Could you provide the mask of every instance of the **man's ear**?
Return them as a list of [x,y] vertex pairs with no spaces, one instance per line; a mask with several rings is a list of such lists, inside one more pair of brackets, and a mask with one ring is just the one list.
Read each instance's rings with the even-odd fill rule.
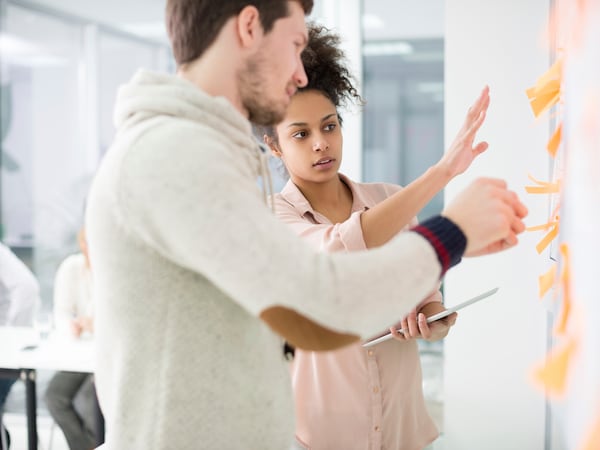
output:
[[269,147],[274,157],[280,158],[282,157],[282,153],[278,146],[277,146],[271,137],[266,134],[263,135],[263,140],[265,144]]
[[239,41],[241,46],[245,48],[249,48],[255,45],[263,34],[263,30],[258,9],[252,5],[248,5],[241,10],[237,17],[237,22],[236,22]]

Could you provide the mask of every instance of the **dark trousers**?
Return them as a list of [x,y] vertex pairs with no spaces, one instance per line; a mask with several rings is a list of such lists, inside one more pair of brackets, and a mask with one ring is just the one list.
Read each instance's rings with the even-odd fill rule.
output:
[[16,381],[15,379],[4,379],[0,378],[0,450],[4,450],[8,448],[8,436],[5,430],[2,418],[4,411],[4,407],[6,399],[12,386]]
[[97,437],[97,401],[92,374],[69,372],[57,372],[50,381],[45,396],[46,404],[51,415],[62,431],[71,450],[89,450],[96,447]]

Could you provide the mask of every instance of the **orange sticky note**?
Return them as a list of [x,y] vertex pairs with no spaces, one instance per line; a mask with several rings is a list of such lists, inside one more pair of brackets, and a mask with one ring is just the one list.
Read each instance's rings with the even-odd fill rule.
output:
[[565,391],[569,364],[576,347],[575,342],[572,338],[561,349],[552,349],[547,356],[545,362],[533,370],[533,377],[535,382],[541,384],[547,391],[549,396],[554,398],[562,396]]
[[527,193],[534,194],[547,194],[558,193],[560,190],[560,182],[550,183],[546,185],[542,186],[526,186],[525,189]]
[[559,179],[554,182],[550,182],[542,181],[536,179],[530,174],[528,174],[528,178],[539,186],[526,186],[525,189],[528,193],[535,194],[540,194],[557,193],[560,191],[561,183]]
[[547,145],[547,150],[549,154],[553,157],[555,157],[557,151],[562,139],[562,122],[557,127]]
[[562,306],[558,317],[556,321],[556,325],[554,329],[554,335],[564,335],[566,332],[567,325],[571,310],[571,302],[563,298]]
[[553,64],[543,75],[538,78],[537,84],[546,84],[553,80],[560,80],[562,78],[563,60],[562,58],[558,58]]
[[541,225],[537,225],[528,227],[526,227],[526,231],[537,231],[546,230],[558,224],[558,221],[548,221],[550,222]]
[[551,268],[544,274],[539,277],[539,294],[540,298],[543,297],[554,284],[556,276],[557,269],[556,264],[553,264]]
[[526,94],[528,97],[535,117],[537,117],[557,103],[560,99],[560,95],[562,74],[562,61],[560,58],[550,67],[548,71],[538,78],[534,86],[526,90]]
[[595,421],[587,435],[581,448],[581,450],[596,450],[600,449],[600,415]]
[[562,265],[561,272],[561,279],[563,295],[562,302],[562,306],[559,317],[557,319],[554,333],[558,335],[565,334],[571,310],[570,270],[570,255],[569,248],[567,243],[561,243],[559,249],[561,256]]
[[536,246],[536,248],[537,252],[541,254],[551,242],[551,241],[557,237],[559,229],[559,226],[557,222],[551,229],[544,237]]
[[531,106],[535,117],[538,117],[547,110],[554,106],[559,101],[560,97],[560,93],[558,92],[543,93],[530,101]]

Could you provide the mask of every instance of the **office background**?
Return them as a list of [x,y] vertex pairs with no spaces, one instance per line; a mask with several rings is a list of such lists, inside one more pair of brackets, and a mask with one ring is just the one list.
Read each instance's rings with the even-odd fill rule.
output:
[[[408,183],[436,161],[459,129],[467,109],[486,83],[491,87],[492,105],[479,137],[490,142],[490,150],[428,206],[422,217],[440,211],[444,201],[477,176],[502,176],[521,195],[529,172],[542,178],[550,172],[549,161],[539,155],[549,137],[550,127],[534,123],[524,91],[549,65],[553,56],[551,42],[544,37],[552,0],[481,2],[474,0],[317,0],[311,17],[339,31],[367,104],[362,110],[345,111],[345,153],[343,171],[355,180]],[[75,234],[81,225],[86,192],[99,160],[113,138],[112,106],[118,85],[129,79],[138,66],[170,72],[174,69],[162,23],[163,0],[83,1],[72,0],[0,1],[0,140],[2,152],[0,176],[0,219],[2,239],[30,264],[41,282],[44,308],[51,308],[52,282],[59,261],[76,249]],[[464,313],[443,346],[423,347],[425,362],[435,367],[428,390],[444,431],[444,449],[561,449],[560,423],[555,423],[558,414],[529,380],[530,367],[549,349],[552,316],[538,299],[536,278],[549,264],[534,251],[539,235],[525,234],[519,247],[503,254],[465,262],[448,274],[444,287],[447,300],[454,303],[495,286],[502,288],[496,298]],[[528,199],[530,224],[544,223],[549,210],[545,199]]]

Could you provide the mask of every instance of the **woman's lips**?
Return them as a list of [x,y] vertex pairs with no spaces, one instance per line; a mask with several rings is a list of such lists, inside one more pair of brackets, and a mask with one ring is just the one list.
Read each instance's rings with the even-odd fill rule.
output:
[[323,158],[313,164],[313,167],[321,169],[327,169],[331,167],[335,161],[335,160],[336,159],[327,157],[328,158]]

